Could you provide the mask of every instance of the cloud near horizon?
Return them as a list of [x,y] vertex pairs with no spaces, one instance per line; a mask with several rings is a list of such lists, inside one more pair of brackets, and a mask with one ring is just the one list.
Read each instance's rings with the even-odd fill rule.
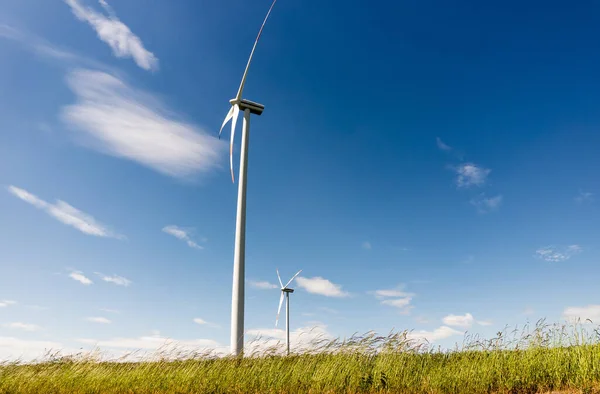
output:
[[61,119],[74,131],[79,143],[104,154],[133,161],[171,177],[184,178],[219,167],[220,154],[226,150],[226,143],[192,125],[173,119],[172,112],[160,104],[150,94],[130,87],[123,81],[108,73],[84,69],[76,69],[67,75],[68,86],[76,94],[77,103],[62,108]]

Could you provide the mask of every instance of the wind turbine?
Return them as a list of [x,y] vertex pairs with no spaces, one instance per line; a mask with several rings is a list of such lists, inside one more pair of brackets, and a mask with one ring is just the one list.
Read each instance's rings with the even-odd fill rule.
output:
[[236,97],[230,101],[232,106],[226,116],[219,132],[219,139],[225,125],[231,120],[230,153],[230,166],[232,181],[234,183],[233,162],[233,144],[237,120],[240,111],[244,111],[240,164],[236,224],[232,297],[231,334],[231,352],[236,356],[243,352],[244,336],[244,302],[245,258],[246,198],[246,180],[248,157],[248,148],[250,117],[251,114],[261,115],[264,109],[263,105],[242,98],[243,90],[245,85],[248,72],[255,50],[265,25],[277,0],[273,0],[255,41],[242,78]]
[[289,294],[294,292],[294,289],[288,288],[288,285],[299,275],[302,270],[298,271],[287,283],[285,286],[282,283],[279,273],[278,269],[276,269],[279,282],[281,286],[281,293],[275,326],[277,327],[281,309],[285,294],[286,302],[286,351],[288,356],[290,352],[289,327]]

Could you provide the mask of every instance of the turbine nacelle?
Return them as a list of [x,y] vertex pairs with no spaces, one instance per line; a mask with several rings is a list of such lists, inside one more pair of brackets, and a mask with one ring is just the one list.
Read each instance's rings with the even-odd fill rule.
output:
[[240,99],[240,100],[234,98],[229,101],[230,102],[232,106],[239,105],[241,111],[243,112],[247,109],[249,109],[250,110],[251,114],[259,115],[260,116],[264,110],[264,105],[244,99]]

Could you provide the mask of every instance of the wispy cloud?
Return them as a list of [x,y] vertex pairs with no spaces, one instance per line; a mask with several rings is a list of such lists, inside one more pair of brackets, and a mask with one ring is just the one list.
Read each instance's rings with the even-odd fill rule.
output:
[[436,143],[438,148],[443,151],[451,151],[452,149],[452,147],[451,147],[445,143],[438,137],[436,137]]
[[131,31],[128,26],[121,22],[105,0],[101,0],[100,3],[109,15],[105,15],[89,7],[85,7],[80,4],[79,0],[64,0],[71,8],[74,15],[80,20],[88,23],[96,32],[98,37],[104,42],[110,46],[114,55],[119,58],[131,57],[138,66],[146,70],[154,70],[158,69],[159,61],[152,52],[146,50],[140,38]]
[[41,330],[41,327],[37,325],[19,322],[11,322],[13,323],[9,323],[3,324],[3,327],[31,332],[33,332]]
[[578,195],[574,199],[578,204],[589,203],[594,201],[594,194],[590,192],[586,192],[580,191]]
[[209,322],[201,318],[195,318],[194,317],[193,322],[199,325],[203,325],[213,327],[219,327],[217,324]]
[[335,297],[340,298],[349,296],[349,293],[343,291],[341,285],[335,284],[328,280],[321,277],[306,278],[300,276],[296,278],[297,285],[302,288],[308,292],[314,294],[322,295],[328,297]]
[[264,290],[277,289],[279,288],[279,286],[275,284],[273,284],[267,281],[256,281],[250,280],[249,283],[250,286],[255,288]]
[[93,281],[88,278],[80,271],[74,271],[69,274],[69,277],[85,285],[89,285],[93,284]]
[[17,302],[12,300],[0,300],[0,308],[2,308],[10,306],[17,304]]
[[45,355],[51,350],[54,351],[65,349],[63,345],[60,343],[50,341],[30,340],[24,340],[13,337],[0,337],[0,359],[3,360],[32,360]]
[[79,136],[83,138],[80,142],[93,149],[106,154],[134,161],[169,176],[184,178],[199,172],[206,172],[219,167],[220,154],[226,147],[225,143],[190,124],[175,120],[172,112],[163,106],[153,97],[147,93],[134,89],[121,80],[107,73],[82,69],[77,69],[68,75],[68,84],[78,98],[77,103],[63,108],[62,119],[74,129],[80,132]]
[[111,231],[104,225],[96,221],[92,216],[81,211],[67,203],[58,199],[54,205],[43,200],[23,189],[10,185],[7,190],[15,196],[39,209],[43,210],[48,214],[61,222],[89,235],[103,237],[107,237],[119,239],[124,239],[125,237]]
[[584,249],[578,245],[568,245],[570,246],[559,248],[560,247],[550,246],[544,247],[539,249],[535,252],[537,257],[549,262],[562,262],[567,260],[579,253]]
[[[0,38],[11,40],[21,45],[22,48],[40,57],[45,60],[57,61],[62,66],[72,67],[75,65],[90,67],[101,70],[113,72],[119,72],[113,68],[90,58],[78,54],[68,49],[62,48],[48,42],[43,38],[29,32],[26,32],[7,25],[0,24]],[[47,133],[49,127],[43,127]]]
[[407,337],[414,340],[425,340],[431,343],[457,335],[461,335],[464,333],[447,326],[442,326],[432,331],[422,330],[418,331],[414,331],[408,334]]
[[113,313],[117,314],[121,312],[118,310],[107,308],[100,308],[100,311],[103,311],[109,313]]
[[482,213],[487,213],[498,210],[503,201],[503,195],[498,195],[494,197],[486,197],[484,193],[483,193],[478,196],[470,200],[471,205],[475,206],[478,212],[484,214]]
[[381,300],[381,304],[394,307],[399,309],[401,313],[408,314],[413,307],[410,305],[415,294],[407,292],[403,290],[403,286],[399,286],[398,288],[392,289],[382,289],[369,292],[369,293],[374,295],[376,298]]
[[121,276],[116,275],[110,276],[97,272],[94,273],[99,276],[103,281],[115,284],[121,286],[128,287],[132,282],[132,281],[128,279]]
[[85,319],[90,322],[104,324],[110,324],[111,322],[112,321],[104,317],[89,317]]
[[491,171],[491,170],[476,165],[472,163],[465,163],[453,168],[456,171],[457,177],[456,181],[459,188],[467,188],[473,186],[483,186],[485,183],[487,178]]
[[179,227],[174,225],[168,225],[163,228],[162,231],[175,237],[186,242],[189,247],[197,249],[203,249],[203,247],[198,244],[191,239],[190,235],[190,231]]
[[580,320],[582,323],[589,319],[595,324],[600,324],[600,305],[588,305],[581,307],[569,307],[564,310],[563,314],[564,318],[570,321],[575,321]]
[[366,241],[362,243],[362,248],[367,250],[371,250],[372,248],[372,246],[370,242]]

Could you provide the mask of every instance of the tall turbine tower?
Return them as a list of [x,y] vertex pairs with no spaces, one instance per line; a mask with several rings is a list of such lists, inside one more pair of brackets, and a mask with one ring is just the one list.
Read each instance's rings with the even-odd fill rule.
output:
[[258,42],[261,36],[264,27],[277,0],[273,0],[256,39],[246,66],[236,97],[230,101],[232,106],[223,123],[219,132],[219,139],[225,125],[231,120],[232,122],[230,141],[230,166],[232,181],[234,183],[233,162],[233,144],[236,125],[240,110],[244,112],[239,177],[235,241],[232,299],[231,336],[231,352],[236,356],[243,352],[244,336],[244,292],[245,270],[245,241],[246,207],[246,181],[248,154],[249,127],[251,114],[261,115],[264,109],[263,105],[242,99],[242,95],[250,65]]
[[300,274],[302,270],[298,271],[287,283],[285,286],[282,283],[279,273],[277,268],[277,274],[279,282],[281,286],[281,293],[279,305],[276,320],[276,326],[277,326],[281,309],[285,294],[286,304],[286,352],[288,356],[290,352],[290,347],[289,330],[290,326],[289,321],[289,294],[294,292],[294,289],[288,288],[291,282]]

